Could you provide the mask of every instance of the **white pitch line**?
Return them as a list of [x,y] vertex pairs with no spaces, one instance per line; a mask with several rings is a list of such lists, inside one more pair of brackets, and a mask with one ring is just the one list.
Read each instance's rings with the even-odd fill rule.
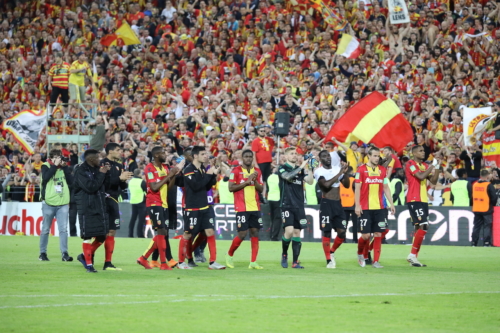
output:
[[[369,294],[326,295],[297,295],[291,296],[269,295],[240,295],[236,296],[230,295],[198,295],[192,298],[164,300],[137,301],[125,302],[107,302],[85,303],[55,304],[25,305],[0,306],[0,309],[27,308],[44,308],[55,307],[78,306],[114,305],[144,304],[157,303],[199,302],[239,300],[268,299],[286,299],[309,298],[315,299],[322,298],[339,298],[362,297],[404,296],[440,295],[478,294],[499,294],[500,291],[466,291],[462,292],[444,292],[422,293],[391,293]],[[123,297],[127,296],[158,297],[167,297],[173,295],[118,295]],[[80,295],[44,295],[50,297],[79,297]],[[0,297],[17,297],[22,295],[0,295]],[[106,295],[90,295],[93,296],[106,297]],[[41,297],[45,296],[39,295]]]

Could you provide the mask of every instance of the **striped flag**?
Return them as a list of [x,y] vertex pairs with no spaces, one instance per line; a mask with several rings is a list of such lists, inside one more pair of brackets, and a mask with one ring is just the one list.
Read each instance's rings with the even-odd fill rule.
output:
[[378,147],[382,148],[387,146],[391,147],[398,152],[402,151],[409,142],[413,141],[413,131],[409,123],[404,117],[396,103],[378,92],[373,92],[365,97],[355,104],[336,122],[327,135],[326,141],[329,141],[333,137],[342,142],[350,141],[355,138],[360,140],[365,143],[372,143]]
[[355,59],[360,56],[361,51],[360,44],[358,40],[354,37],[348,34],[344,33],[340,41],[337,49],[336,54],[339,55],[343,56],[349,59]]
[[[495,162],[496,167],[500,167],[500,140],[495,138],[495,132],[489,133],[485,131],[482,136],[483,152],[483,156],[485,163],[486,167],[490,167],[494,164],[491,162]],[[465,132],[465,127],[464,130]]]
[[33,154],[40,134],[46,125],[47,120],[45,111],[37,112],[30,110],[24,110],[5,120],[3,124],[3,129],[12,134],[14,138],[23,148],[27,153]]

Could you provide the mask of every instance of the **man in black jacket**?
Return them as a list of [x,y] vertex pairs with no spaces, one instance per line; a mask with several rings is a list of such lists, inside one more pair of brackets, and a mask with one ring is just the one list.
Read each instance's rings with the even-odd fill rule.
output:
[[105,240],[109,228],[108,215],[106,212],[106,196],[104,184],[107,174],[112,166],[108,164],[99,168],[99,164],[98,151],[90,149],[85,152],[84,156],[85,162],[75,168],[74,183],[74,189],[80,227],[80,233],[83,240],[83,253],[78,256],[78,259],[90,274],[97,272],[93,266],[93,257],[96,250]]
[[497,201],[497,196],[495,188],[491,183],[491,173],[487,170],[484,169],[480,171],[480,178],[478,182],[474,183],[472,190],[472,210],[474,213],[473,229],[471,238],[473,247],[477,246],[481,228],[483,228],[483,245],[487,247],[491,246],[492,225],[493,217],[493,208]]
[[120,215],[118,201],[122,191],[127,189],[127,181],[132,178],[133,174],[132,172],[125,171],[122,164],[117,161],[121,161],[122,149],[117,143],[110,143],[106,145],[105,149],[107,157],[101,161],[100,165],[110,165],[110,170],[107,174],[104,184],[107,197],[106,198],[107,211],[109,224],[109,232],[106,237],[104,245],[105,249],[105,261],[103,270],[122,270],[112,265],[112,255],[114,250],[116,230],[120,229]]
[[479,179],[480,175],[482,158],[482,152],[477,145],[473,145],[475,146],[469,147],[460,154],[459,159],[464,161],[467,174],[468,178],[467,179],[471,184]]

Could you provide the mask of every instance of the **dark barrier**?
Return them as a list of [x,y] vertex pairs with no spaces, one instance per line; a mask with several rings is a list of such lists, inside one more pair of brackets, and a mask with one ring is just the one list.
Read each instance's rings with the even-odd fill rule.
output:
[[[444,207],[430,207],[429,214],[429,230],[423,244],[448,245],[459,245],[466,246],[470,245],[470,237],[473,225],[473,214],[469,207]],[[388,244],[402,244],[411,243],[413,231],[409,212],[406,206],[398,206],[395,216],[389,215],[388,222],[390,231],[386,237]],[[235,212],[232,205],[218,204],[214,206],[217,235],[218,239],[231,240],[236,234],[236,223]],[[321,241],[322,236],[319,227],[319,206],[306,206],[307,227],[302,233],[302,240],[307,241]],[[127,237],[131,210],[130,204],[121,202],[120,206],[122,223],[121,229],[116,234],[120,237]],[[263,228],[261,232],[261,240],[270,240],[270,231],[271,219],[268,205],[262,205],[263,223]],[[177,230],[171,232],[171,236],[181,235],[183,231],[183,223],[180,204],[178,205]],[[352,239],[352,222],[348,221],[347,239]]]

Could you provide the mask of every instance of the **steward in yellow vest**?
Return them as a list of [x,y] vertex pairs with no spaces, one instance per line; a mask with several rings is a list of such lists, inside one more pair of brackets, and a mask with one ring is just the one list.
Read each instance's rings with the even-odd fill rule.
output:
[[456,171],[457,177],[459,179],[452,183],[451,188],[451,192],[450,199],[453,203],[453,206],[459,206],[463,207],[467,206],[471,206],[472,192],[472,187],[471,182],[467,181],[467,176],[466,169],[462,168]]

